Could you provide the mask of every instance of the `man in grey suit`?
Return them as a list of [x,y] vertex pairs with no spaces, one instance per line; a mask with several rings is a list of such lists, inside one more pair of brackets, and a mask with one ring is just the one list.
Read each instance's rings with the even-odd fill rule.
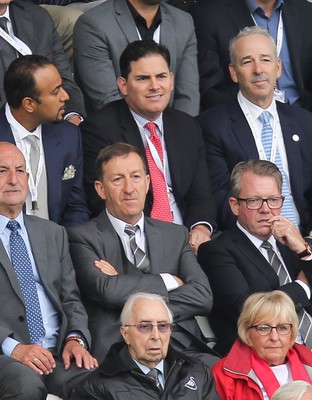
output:
[[69,253],[65,229],[49,221],[33,216],[23,215],[22,211],[28,191],[28,175],[23,155],[17,147],[4,141],[0,145],[0,248],[0,299],[1,303],[0,330],[1,353],[0,358],[0,399],[8,398],[16,400],[30,399],[35,400],[45,400],[48,392],[61,396],[64,400],[68,398],[71,388],[92,368],[97,366],[97,362],[86,349],[90,346],[90,336],[87,326],[87,315],[81,302]]
[[[195,315],[207,315],[212,305],[212,300],[209,282],[200,267],[188,243],[188,233],[185,227],[144,217],[143,210],[150,180],[144,158],[135,147],[125,143],[116,143],[101,150],[96,162],[99,179],[95,183],[96,190],[101,198],[106,201],[106,209],[96,218],[83,225],[69,228],[70,251],[77,274],[77,278],[87,310],[92,338],[92,352],[101,360],[105,357],[111,344],[121,339],[119,329],[120,323],[119,318],[122,307],[130,295],[136,292],[158,293],[168,299],[170,308],[174,315],[175,325],[172,335],[172,344],[175,348],[188,354],[200,356],[210,365],[215,361],[204,341],[195,319]],[[129,230],[134,231],[133,235],[129,235]]]
[[74,30],[74,57],[77,70],[75,75],[79,82],[85,97],[86,106],[88,110],[98,110],[108,103],[121,98],[115,79],[120,75],[119,63],[120,55],[128,44],[139,39],[152,39],[164,45],[169,49],[171,56],[170,70],[175,74],[175,88],[171,104],[174,108],[188,113],[194,116],[199,113],[199,83],[197,63],[197,45],[192,18],[189,14],[158,0],[108,0],[79,17]]

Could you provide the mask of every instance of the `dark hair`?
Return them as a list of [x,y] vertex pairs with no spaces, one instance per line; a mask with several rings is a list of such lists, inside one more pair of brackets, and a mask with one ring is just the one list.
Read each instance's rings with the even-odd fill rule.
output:
[[143,164],[144,170],[147,174],[147,168],[145,159],[139,149],[129,144],[122,142],[118,142],[114,144],[104,148],[100,151],[97,157],[96,162],[96,172],[98,180],[102,181],[103,177],[103,166],[107,163],[112,159],[116,157],[123,156],[127,155],[131,153],[136,153],[141,159]]
[[170,69],[170,54],[168,48],[160,44],[159,44],[152,40],[139,40],[129,43],[122,53],[120,57],[119,63],[121,75],[124,79],[127,79],[129,74],[131,71],[131,63],[140,59],[141,58],[146,57],[150,55],[159,55],[163,57],[167,64]]
[[36,82],[34,78],[34,73],[39,69],[52,64],[47,58],[39,55],[27,55],[16,59],[11,63],[4,77],[4,89],[9,106],[13,108],[21,107],[22,101],[25,97],[29,97],[39,103],[40,103],[40,94],[36,86]]

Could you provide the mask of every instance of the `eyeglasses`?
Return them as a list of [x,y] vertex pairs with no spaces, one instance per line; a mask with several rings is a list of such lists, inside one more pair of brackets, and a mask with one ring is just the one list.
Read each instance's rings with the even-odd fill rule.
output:
[[239,201],[245,201],[246,203],[247,208],[251,210],[258,210],[262,207],[264,202],[266,202],[269,208],[272,209],[279,209],[282,207],[285,197],[283,196],[279,196],[281,197],[264,198],[266,199],[258,198],[241,198],[237,197],[236,199]]
[[159,332],[162,333],[167,333],[171,331],[172,329],[172,323],[164,322],[163,322],[155,324],[149,323],[130,324],[124,325],[127,327],[136,327],[138,332],[142,334],[148,334],[152,332],[154,326],[156,326],[157,327]]
[[280,324],[276,326],[272,326],[265,324],[261,324],[257,325],[253,325],[249,327],[249,329],[253,328],[256,329],[257,333],[262,336],[266,336],[270,334],[274,328],[277,332],[277,333],[281,335],[285,335],[289,334],[293,327],[293,325],[291,324]]

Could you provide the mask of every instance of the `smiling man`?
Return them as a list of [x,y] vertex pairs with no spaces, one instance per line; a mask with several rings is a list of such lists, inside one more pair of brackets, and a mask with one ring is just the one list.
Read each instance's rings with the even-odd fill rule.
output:
[[83,170],[82,160],[83,156],[80,131],[78,127],[63,120],[66,102],[70,99],[67,93],[62,86],[62,79],[56,67],[46,57],[35,55],[30,55],[19,58],[12,62],[5,76],[4,83],[4,89],[6,93],[7,103],[0,111],[0,141],[6,141],[15,144],[23,153],[27,163],[27,170],[29,174],[29,193],[26,203],[26,213],[36,215],[63,225],[70,225],[82,223],[89,219],[89,212],[87,208],[82,178]]
[[199,126],[192,117],[182,112],[168,108],[170,98],[174,83],[174,78],[170,68],[170,55],[167,48],[150,40],[144,40],[130,43],[120,57],[121,76],[117,80],[118,87],[125,99],[111,103],[87,118],[81,127],[84,147],[85,185],[91,211],[95,216],[102,210],[103,204],[93,189],[96,178],[94,163],[100,149],[117,142],[125,142],[137,147],[145,155],[151,179],[151,183],[144,212],[153,218],[185,225],[190,229],[190,243],[195,253],[200,243],[209,240],[215,226],[215,210],[205,157],[205,150]]
[[112,345],[108,354],[96,373],[91,373],[90,377],[76,386],[71,395],[71,400],[112,399],[120,399],[120,392],[125,397],[129,396],[138,400],[167,399],[184,400],[216,400],[220,398],[215,391],[213,379],[209,368],[196,359],[188,357],[172,348],[169,343],[173,326],[173,318],[164,298],[156,294],[136,293],[131,296],[125,304],[121,314],[121,325],[120,329],[124,342],[119,342]]
[[281,211],[284,200],[282,193],[282,176],[275,164],[265,160],[254,160],[246,162],[242,162],[236,165],[232,173],[231,179],[233,196],[229,200],[231,210],[237,221],[236,227],[225,231],[213,241],[202,244],[199,248],[198,260],[209,278],[214,297],[213,309],[209,317],[212,327],[217,337],[216,351],[223,355],[227,353],[237,337],[237,321],[241,311],[243,303],[250,294],[261,291],[281,290],[286,292],[293,300],[300,318],[300,335],[298,342],[304,340],[310,347],[312,343],[306,335],[306,330],[301,326],[303,314],[307,319],[308,324],[312,319],[303,311],[303,307],[311,313],[311,301],[310,303],[312,276],[311,272],[312,262],[312,248],[310,244],[306,243],[293,223],[281,215]]
[[126,143],[116,143],[101,150],[96,163],[98,179],[95,183],[96,190],[106,207],[98,216],[87,223],[69,229],[70,251],[77,274],[77,279],[87,310],[92,338],[92,351],[102,360],[106,355],[111,344],[120,339],[119,324],[119,316],[122,308],[130,295],[140,291],[158,294],[168,299],[168,305],[174,315],[176,326],[172,336],[172,344],[175,349],[200,357],[210,366],[217,359],[212,356],[209,348],[206,344],[195,319],[195,315],[207,315],[212,305],[211,291],[208,280],[199,265],[188,243],[188,233],[186,228],[180,225],[156,220],[144,216],[143,209],[150,181],[144,158],[136,148]]
[[276,47],[273,39],[265,29],[255,26],[243,29],[231,42],[230,47],[231,63],[229,67],[232,79],[237,83],[240,89],[236,99],[232,100],[204,113],[198,118],[206,144],[207,160],[213,190],[216,195],[218,208],[218,224],[221,229],[230,228],[235,222],[227,201],[231,195],[230,179],[231,171],[238,162],[258,158],[276,163],[283,174],[283,193],[286,197],[281,214],[292,220],[303,234],[309,234],[312,229],[312,159],[310,149],[312,145],[311,134],[312,114],[294,105],[285,104],[278,101],[282,93],[278,88],[278,81],[282,68],[281,62],[277,55]]

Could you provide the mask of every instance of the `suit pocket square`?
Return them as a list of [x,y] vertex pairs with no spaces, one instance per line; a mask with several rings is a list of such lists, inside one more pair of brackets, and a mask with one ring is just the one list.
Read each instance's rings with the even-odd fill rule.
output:
[[75,177],[75,173],[76,171],[73,165],[69,165],[69,166],[65,168],[63,175],[62,180],[66,180],[73,179]]

